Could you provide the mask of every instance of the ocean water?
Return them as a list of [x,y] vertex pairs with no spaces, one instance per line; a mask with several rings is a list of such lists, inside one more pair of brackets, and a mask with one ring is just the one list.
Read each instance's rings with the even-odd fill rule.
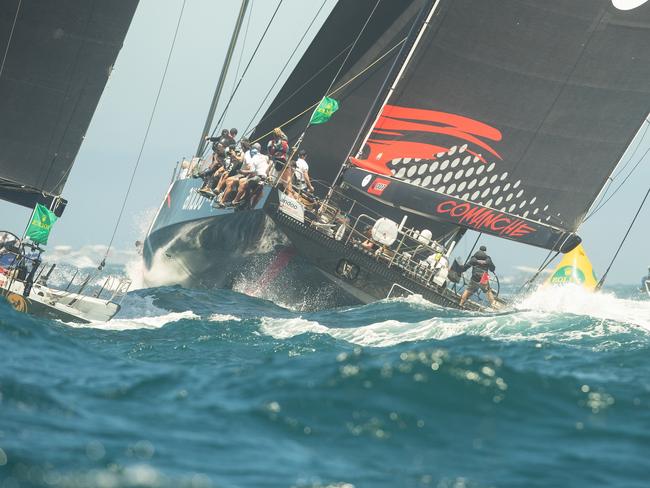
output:
[[122,312],[114,321],[81,327],[21,315],[0,303],[0,487],[333,487],[650,487],[650,303],[630,285],[591,295],[575,288],[538,290],[517,304],[511,312],[480,314],[440,309],[416,297],[351,308],[305,313],[231,291],[198,291],[172,287],[136,290],[127,295]]

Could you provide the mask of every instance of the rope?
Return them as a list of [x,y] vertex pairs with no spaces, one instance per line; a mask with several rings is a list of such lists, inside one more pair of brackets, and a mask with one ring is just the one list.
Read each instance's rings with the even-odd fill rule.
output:
[[464,264],[467,264],[469,261],[482,235],[482,232],[480,232],[477,236],[477,237],[470,251],[467,256],[466,260],[465,260]]
[[[317,105],[320,105],[321,102],[327,95],[333,87],[360,39],[382,0],[377,0],[373,9],[359,32],[346,56],[340,66],[327,89],[325,91],[322,97],[318,100]],[[287,160],[285,167],[276,180],[276,186],[281,181],[286,171],[291,172],[291,162],[297,153],[302,142],[311,124],[312,117],[310,117],[304,129],[292,149],[292,152]],[[328,195],[331,195],[331,189]]]
[[[333,78],[329,86],[325,92],[324,97],[328,96],[327,95],[333,87],[340,74],[357,44],[359,40],[365,31],[365,30],[382,0],[377,0],[377,1],[371,12],[355,40],[352,46],[348,52],[344,60],[341,64],[336,74]],[[307,127],[308,128],[310,124],[308,122]]]
[[12,25],[9,36],[6,48],[3,57],[2,62],[0,65],[0,76],[1,78],[4,68],[5,64],[11,43],[13,36],[18,17],[22,2],[22,0],[19,0],[18,4]]
[[111,238],[104,256],[98,268],[100,270],[104,267],[122,218],[135,177],[145,147],[156,110],[164,84],[177,38],[186,3],[187,0],[183,0],[183,3],[179,15],[177,24],[165,66],[157,94],[139,152],[138,156],[133,169],[127,190],[122,203],[121,209],[114,227]]
[[[392,47],[385,53],[352,78],[325,96],[334,95],[346,87],[383,60],[387,56],[391,54],[394,50],[402,45],[406,41],[406,37]],[[303,115],[317,107],[320,103],[322,99],[320,99],[298,114],[283,123],[279,127],[283,127],[291,123]],[[257,142],[272,134],[273,130],[272,130],[259,137],[253,142]],[[289,99],[298,91],[302,88],[301,86],[297,91],[290,95]],[[333,59],[338,58],[342,52]],[[267,115],[270,115],[274,112],[272,112]]]
[[[258,51],[284,0],[279,0],[275,10],[264,31],[258,42],[256,47],[250,58],[229,99],[219,119],[210,135],[212,138],[220,126],[240,85],[252,63]],[[209,148],[206,145],[201,155],[205,156]]]
[[614,255],[601,279],[597,285],[596,290],[600,290],[604,284],[607,276],[616,259],[626,240],[638,217],[640,213],[644,206],[647,199],[650,194],[650,187],[649,187],[627,230]]
[[313,18],[292,52],[272,85],[267,92],[261,103],[258,106],[257,110],[250,120],[242,134],[248,134],[250,127],[273,90],[296,53],[298,49],[311,29],[311,28],[326,4],[328,0],[324,0],[320,7]]

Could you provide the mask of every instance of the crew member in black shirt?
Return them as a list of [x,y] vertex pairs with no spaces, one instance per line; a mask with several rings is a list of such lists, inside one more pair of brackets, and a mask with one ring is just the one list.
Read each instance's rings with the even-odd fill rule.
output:
[[485,293],[491,306],[494,307],[495,301],[494,295],[489,285],[489,272],[495,272],[495,267],[490,256],[486,253],[487,249],[485,246],[481,246],[479,249],[463,267],[462,272],[472,267],[472,273],[470,281],[462,295],[460,301],[461,308],[468,298],[473,294],[480,289]]

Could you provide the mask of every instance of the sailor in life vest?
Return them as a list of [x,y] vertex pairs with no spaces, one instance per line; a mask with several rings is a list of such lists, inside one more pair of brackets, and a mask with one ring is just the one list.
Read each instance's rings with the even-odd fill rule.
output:
[[473,294],[480,289],[485,293],[491,306],[494,306],[495,300],[493,293],[489,285],[489,271],[494,272],[495,267],[490,256],[486,253],[487,249],[485,246],[481,246],[479,249],[463,267],[462,270],[463,272],[472,267],[472,272],[471,279],[460,299],[460,306],[462,307],[468,298]]

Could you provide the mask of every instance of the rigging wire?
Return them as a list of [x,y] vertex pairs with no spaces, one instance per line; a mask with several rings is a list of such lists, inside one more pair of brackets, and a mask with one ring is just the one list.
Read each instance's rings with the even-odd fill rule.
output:
[[470,251],[469,252],[465,261],[464,264],[467,264],[469,261],[473,253],[475,248],[483,234],[482,232],[479,232]]
[[[601,201],[583,220],[583,224],[599,211],[615,196],[644,160],[650,151],[649,147],[639,159],[622,181],[606,199],[601,199]],[[650,126],[650,121],[646,120],[647,125],[645,129],[642,137],[634,151],[633,155],[639,147],[645,134]],[[611,179],[613,180],[621,176],[623,169]],[[624,167],[628,165],[632,158],[630,158]]]
[[[328,94],[333,87],[346,64],[349,58],[369,23],[382,0],[377,0],[373,8],[352,45],[345,58],[341,64],[337,72],[333,78],[329,86],[325,91],[324,98]],[[310,124],[308,124],[306,130]]]
[[[352,78],[337,88],[326,95],[326,96],[330,96],[334,95],[346,87],[375,66],[399,47],[406,41],[406,37],[405,37],[365,68]],[[258,122],[258,124],[265,120],[289,100],[298,92],[344,53],[351,45],[343,50],[338,54],[326,65],[294,92]],[[321,100],[320,99],[301,112],[281,124],[280,127],[284,127],[318,106]],[[253,142],[258,142],[271,134],[272,130],[259,137]]]
[[151,112],[146,130],[141,145],[122,204],[118,217],[116,222],[105,254],[98,268],[100,271],[104,267],[113,243],[123,215],[141,159],[148,137],[166,77],[177,38],[183,15],[187,0],[183,0],[173,38],[162,76],[153,107]]
[[247,125],[242,134],[247,134],[253,122],[259,113],[262,107],[266,102],[271,93],[279,81],[281,77],[309,32],[326,4],[327,4],[328,0],[323,0],[322,4],[312,19],[307,28],[298,42],[279,73],[274,82],[267,92],[262,101],[258,106],[257,110]]
[[[246,43],[248,36],[252,14],[254,6],[254,0],[251,0],[250,7],[248,11],[248,19],[247,21],[242,44],[240,51],[239,58],[236,70],[235,75],[231,89],[231,96],[235,93],[235,84],[240,72],[241,64],[243,60]],[[227,109],[223,116],[224,119],[226,117]]]
[[19,0],[14,18],[7,43],[7,45],[3,57],[2,61],[0,64],[0,78],[2,75],[9,50],[12,40],[18,17],[22,4],[22,0]]
[[[317,101],[317,107],[327,95],[333,87],[342,71],[360,39],[382,0],[377,0],[373,8],[354,41],[351,47],[336,73],[332,79],[331,83],[325,91],[322,97]],[[280,173],[276,181],[276,185],[280,182],[284,175],[287,171],[291,172],[291,162],[298,151],[307,131],[311,125],[311,116],[292,149],[292,153],[288,157],[287,162],[284,168]],[[332,190],[330,190],[329,195],[332,195]]]
[[596,290],[600,290],[604,284],[606,278],[618,255],[624,244],[636,221],[644,206],[647,199],[650,194],[650,187],[649,187],[630,224],[617,249],[608,266],[606,270],[596,287]]
[[542,262],[533,276],[521,285],[516,294],[520,294],[523,290],[529,287],[536,281],[539,276],[557,257],[561,253],[557,250],[553,256],[553,248],[548,253],[545,258]]
[[[279,0],[275,10],[256,46],[254,51],[251,56],[228,101],[222,113],[210,135],[210,136],[214,136],[221,124],[239,87],[241,84],[266,36],[284,0]],[[200,156],[204,156],[208,150],[207,145]]]

